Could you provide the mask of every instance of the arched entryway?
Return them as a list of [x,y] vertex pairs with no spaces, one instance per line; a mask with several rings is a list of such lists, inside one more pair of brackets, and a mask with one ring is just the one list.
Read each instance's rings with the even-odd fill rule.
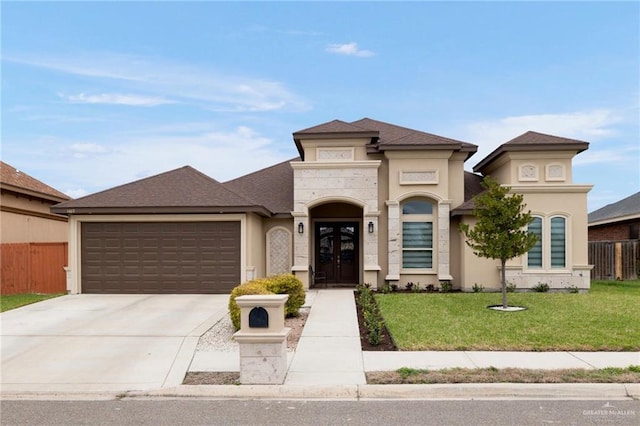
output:
[[363,211],[361,207],[347,203],[333,202],[316,206],[309,211],[313,227],[312,255],[314,271],[326,277],[327,286],[354,286],[361,281],[361,249],[362,221]]

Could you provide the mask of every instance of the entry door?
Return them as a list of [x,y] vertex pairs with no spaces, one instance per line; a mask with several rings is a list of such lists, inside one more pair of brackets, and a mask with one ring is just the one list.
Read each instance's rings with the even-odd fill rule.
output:
[[357,284],[359,280],[359,269],[358,265],[359,261],[359,222],[324,222],[315,224],[315,241],[316,265],[315,269],[319,272],[324,272],[327,278],[327,283],[346,284]]

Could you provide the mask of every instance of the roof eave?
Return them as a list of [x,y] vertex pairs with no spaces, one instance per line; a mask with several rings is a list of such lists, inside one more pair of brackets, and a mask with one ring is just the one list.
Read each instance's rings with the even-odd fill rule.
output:
[[483,159],[472,168],[474,172],[479,173],[483,169],[493,162],[503,154],[508,152],[541,151],[547,152],[550,151],[572,151],[578,154],[588,149],[589,143],[585,142],[577,142],[575,143],[569,143],[560,145],[556,144],[525,144],[503,145],[499,147]]
[[32,190],[10,184],[2,182],[4,183],[0,183],[0,188],[5,190],[24,195],[58,203],[70,200],[70,197],[61,197],[54,195]]
[[588,222],[588,227],[597,226],[601,226],[614,224],[626,221],[640,219],[640,213],[631,214],[622,216],[605,218],[600,219]]
[[265,217],[271,217],[272,213],[267,209],[261,206],[162,206],[130,207],[79,207],[75,208],[71,206],[53,206],[50,210],[54,213],[66,215],[78,215],[107,214],[111,215],[128,214],[220,214],[243,213],[255,213]]
[[478,148],[474,145],[468,146],[461,146],[457,144],[422,145],[403,145],[379,144],[377,145],[371,145],[367,147],[367,153],[371,154],[384,152],[385,151],[389,151],[434,150],[451,150],[457,152],[467,153],[465,161],[475,154]]

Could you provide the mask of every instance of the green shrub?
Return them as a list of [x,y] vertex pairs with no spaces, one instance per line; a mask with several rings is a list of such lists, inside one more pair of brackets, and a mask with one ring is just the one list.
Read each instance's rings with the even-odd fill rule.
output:
[[274,294],[288,294],[289,297],[285,305],[285,317],[297,317],[299,314],[299,310],[303,305],[305,301],[305,291],[302,282],[292,274],[281,274],[270,277],[265,280],[267,289]]
[[451,292],[452,288],[452,285],[450,281],[448,280],[443,280],[441,281],[440,282],[441,290],[444,294],[445,293]]
[[474,293],[480,293],[484,290],[484,286],[480,284],[474,283],[472,289]]
[[510,293],[512,293],[516,291],[516,284],[512,282],[508,282],[506,285],[506,291]]
[[376,347],[380,343],[384,326],[384,322],[379,311],[370,286],[365,284],[356,286],[357,303],[362,311],[364,318],[364,326],[368,333],[367,338],[368,342]]
[[391,286],[388,284],[386,283],[382,286],[381,291],[384,294],[388,294],[393,292],[393,290]]
[[570,285],[566,287],[566,288],[569,293],[575,293],[573,294],[579,293],[579,288],[577,286],[573,285]]
[[231,292],[228,307],[231,320],[236,331],[239,330],[241,325],[241,311],[235,300],[237,297],[247,295],[257,295],[274,294],[267,289],[267,283],[265,279],[256,279],[242,284],[234,288]]
[[550,288],[548,284],[546,283],[540,282],[535,286],[534,285],[533,290],[536,292],[548,292]]
[[368,336],[368,342],[372,345],[376,346],[380,344],[384,323],[377,309],[368,310],[363,312],[365,326],[369,333]]

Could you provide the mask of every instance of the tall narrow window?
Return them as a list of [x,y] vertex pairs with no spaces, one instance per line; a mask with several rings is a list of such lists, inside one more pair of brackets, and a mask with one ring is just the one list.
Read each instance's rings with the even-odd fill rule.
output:
[[433,206],[429,201],[418,199],[410,199],[402,204],[402,244],[403,256],[402,267],[408,269],[433,269]]
[[550,222],[551,262],[551,268],[566,268],[566,219],[563,217],[553,217]]
[[528,253],[527,258],[529,268],[542,268],[543,264],[543,254],[542,218],[538,217],[534,217],[531,223],[529,224],[528,229],[529,232],[535,234],[538,238],[538,240]]

